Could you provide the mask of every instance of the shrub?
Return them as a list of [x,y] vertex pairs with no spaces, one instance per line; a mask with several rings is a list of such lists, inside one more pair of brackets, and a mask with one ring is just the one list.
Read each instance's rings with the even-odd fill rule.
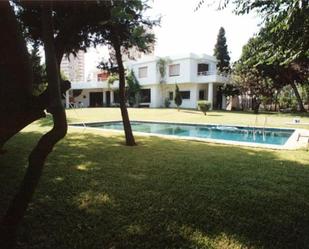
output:
[[178,110],[179,112],[179,108],[182,103],[182,97],[180,92],[179,89],[178,85],[176,83],[175,98],[174,100]]
[[164,105],[166,108],[170,107],[171,102],[170,101],[168,97],[166,99],[165,97]]
[[210,101],[200,100],[202,101],[198,101],[198,109],[201,110],[204,114],[205,116],[206,114],[206,113],[211,107],[211,103]]

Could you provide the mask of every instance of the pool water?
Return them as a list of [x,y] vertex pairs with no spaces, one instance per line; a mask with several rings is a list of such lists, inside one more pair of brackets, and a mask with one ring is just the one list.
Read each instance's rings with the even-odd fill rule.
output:
[[[167,123],[153,122],[131,121],[132,131],[138,132],[166,135],[171,135],[183,137],[188,137],[208,139],[224,140],[264,144],[277,145],[284,145],[295,130],[291,129],[262,128],[238,126],[216,125],[203,125],[187,124]],[[92,127],[106,129],[123,130],[123,125],[121,121],[115,122],[86,123],[86,127]],[[75,126],[83,126],[80,124],[75,124]]]

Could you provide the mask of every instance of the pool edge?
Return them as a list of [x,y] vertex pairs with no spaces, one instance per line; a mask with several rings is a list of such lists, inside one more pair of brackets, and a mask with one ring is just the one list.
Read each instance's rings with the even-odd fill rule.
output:
[[[306,147],[297,143],[297,138],[301,131],[305,131],[309,133],[309,131],[305,129],[292,128],[272,127],[251,126],[239,125],[234,125],[224,124],[224,126],[235,126],[247,128],[247,127],[252,128],[265,128],[294,131],[284,145],[261,144],[257,143],[246,142],[226,140],[222,139],[201,138],[193,137],[185,137],[174,135],[167,135],[150,133],[140,132],[134,132],[134,134],[144,136],[151,136],[165,138],[176,139],[180,139],[184,140],[205,142],[210,143],[231,145],[249,147],[270,149],[279,150],[296,150]],[[123,122],[120,120],[110,120],[108,121],[94,121],[85,123],[83,122],[73,123],[69,124],[70,127],[75,128],[80,128],[93,130],[106,131],[114,132],[123,134],[124,130],[108,129],[94,127],[82,126],[74,126],[77,125],[103,123]],[[206,125],[221,125],[223,124],[218,124],[202,123],[198,124],[189,122],[178,122],[164,121],[142,120],[131,120],[131,122],[137,122],[160,123],[173,124],[201,126]]]

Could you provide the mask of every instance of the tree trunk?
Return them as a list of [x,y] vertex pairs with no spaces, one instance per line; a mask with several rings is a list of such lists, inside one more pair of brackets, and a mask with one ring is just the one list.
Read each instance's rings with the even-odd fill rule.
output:
[[130,146],[134,146],[136,145],[131,126],[127,109],[126,104],[125,83],[125,73],[122,58],[120,46],[118,39],[118,37],[116,37],[113,42],[114,43],[113,45],[115,50],[117,63],[118,64],[119,84],[119,92],[120,106],[122,117],[124,128],[126,140],[126,145]]
[[32,74],[32,68],[29,60],[29,56],[25,41],[22,35],[20,26],[19,26],[13,10],[8,1],[0,1],[0,25],[3,29],[0,41],[0,85],[0,103],[7,103],[3,101],[10,101],[13,105],[15,100],[24,101],[32,95],[32,83],[33,79]]
[[305,108],[304,107],[302,100],[296,85],[294,81],[291,81],[290,84],[293,89],[298,102],[299,107],[301,112],[306,112]]
[[[14,13],[8,1],[0,1],[0,26],[5,28],[5,29],[0,40],[0,114],[1,118],[0,127],[0,150],[7,141],[25,127],[31,123],[45,116],[44,110],[49,106],[49,95],[48,91],[37,97],[32,96],[32,73],[31,66],[25,40],[22,38],[21,29],[18,24]],[[64,51],[60,45],[56,57],[60,59],[59,66]],[[62,92],[66,92],[70,88],[70,84],[65,84],[68,82],[62,82]],[[18,68],[18,73],[15,72]]]
[[[18,120],[18,116],[13,114],[22,114],[29,104],[29,99],[31,98],[32,86],[32,71],[26,44],[22,36],[20,28],[13,10],[8,1],[0,1],[0,26],[4,29],[1,36],[0,43],[0,115],[1,119],[0,124],[0,150],[3,145],[10,137],[11,130],[12,130]],[[26,119],[30,117],[25,115]],[[17,69],[19,73],[15,73]]]
[[13,136],[16,134],[26,126],[36,120],[46,116],[43,110],[39,110],[27,109],[29,110],[17,111],[10,111],[8,114],[10,115],[2,115],[3,120],[0,125],[0,148],[2,148],[5,143]]
[[48,155],[52,150],[56,143],[66,135],[67,129],[67,125],[66,116],[62,104],[60,90],[60,78],[55,55],[51,9],[49,6],[43,6],[42,11],[42,16],[43,34],[45,55],[50,103],[49,110],[52,113],[54,125],[51,131],[42,136],[38,143],[32,151],[29,157],[29,162],[27,170],[21,185],[18,191],[10,205],[4,217],[1,222],[0,231],[0,248],[5,249],[10,249],[15,247],[17,230],[22,220],[40,179],[45,161]]
[[278,99],[279,91],[278,91],[275,96],[275,112],[279,111],[280,108],[278,108]]
[[259,108],[261,103],[260,100],[259,100],[255,97],[253,97],[252,100],[252,108],[255,114],[258,114],[259,112]]

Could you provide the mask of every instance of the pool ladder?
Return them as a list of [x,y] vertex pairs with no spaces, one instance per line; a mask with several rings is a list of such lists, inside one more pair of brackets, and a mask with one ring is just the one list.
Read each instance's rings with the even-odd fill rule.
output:
[[[74,112],[77,118],[78,117],[80,116],[77,114],[77,109],[76,111],[77,107],[70,103],[69,102],[69,106],[72,110],[73,109]],[[85,122],[82,122],[83,128],[84,126],[83,132],[86,128],[86,126]],[[66,96],[67,95],[63,94],[63,97],[66,98]]]
[[[262,133],[263,141],[266,141],[266,134],[265,130],[267,122],[267,116],[265,116],[264,121],[263,127],[262,129]],[[255,142],[256,138],[256,134],[258,130],[257,131],[256,127],[258,123],[258,117],[256,114],[255,122],[253,128],[253,139]]]

